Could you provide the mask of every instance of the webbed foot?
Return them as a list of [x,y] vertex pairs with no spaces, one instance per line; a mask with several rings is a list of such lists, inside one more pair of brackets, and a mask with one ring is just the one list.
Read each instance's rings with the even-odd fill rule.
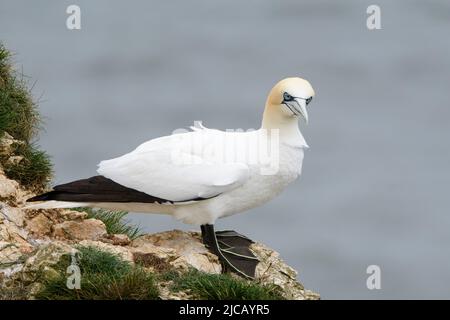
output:
[[214,232],[214,225],[207,224],[201,226],[203,242],[207,248],[219,258],[225,271],[229,271],[234,272],[244,277],[253,279],[255,276],[255,270],[259,261],[249,248],[253,241],[243,235],[231,230]]

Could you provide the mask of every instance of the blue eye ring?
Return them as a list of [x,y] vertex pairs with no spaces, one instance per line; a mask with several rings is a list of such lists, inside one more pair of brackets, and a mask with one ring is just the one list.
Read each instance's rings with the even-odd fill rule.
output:
[[290,93],[285,92],[283,94],[283,101],[291,101],[295,99],[289,94]]

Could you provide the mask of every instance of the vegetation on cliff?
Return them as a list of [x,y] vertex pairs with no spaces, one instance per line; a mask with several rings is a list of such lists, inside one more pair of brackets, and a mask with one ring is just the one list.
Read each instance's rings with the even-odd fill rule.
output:
[[8,134],[16,141],[9,147],[13,148],[13,157],[6,157],[0,151],[0,162],[7,176],[12,179],[16,180],[26,187],[38,190],[45,188],[50,180],[52,172],[52,166],[49,157],[45,151],[40,150],[36,144],[37,134],[41,125],[41,118],[36,104],[28,87],[24,75],[19,73],[13,69],[10,52],[0,43],[0,136]]
[[34,296],[38,299],[55,300],[127,300],[131,299],[140,300],[150,300],[159,299],[159,291],[156,285],[154,274],[146,271],[139,266],[133,266],[116,255],[109,252],[102,251],[94,247],[78,247],[79,262],[78,263],[81,270],[80,285],[80,289],[70,289],[67,285],[67,276],[66,269],[71,263],[71,255],[67,254],[62,257],[55,268],[58,273],[54,276],[48,279],[44,279],[42,289]]
[[104,209],[82,208],[75,208],[75,210],[88,213],[88,217],[100,220],[105,224],[108,234],[126,234],[132,241],[142,234],[140,228],[129,223],[125,218],[128,212],[124,211],[113,211]]

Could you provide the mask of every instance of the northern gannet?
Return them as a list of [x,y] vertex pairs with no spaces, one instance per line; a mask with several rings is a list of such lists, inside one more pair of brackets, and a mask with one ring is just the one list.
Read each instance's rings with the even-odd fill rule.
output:
[[279,81],[271,90],[267,98],[260,130],[245,132],[231,132],[193,126],[191,131],[158,138],[145,142],[129,153],[114,159],[101,161],[97,171],[99,175],[89,178],[55,186],[52,191],[30,198],[30,202],[45,201],[25,207],[30,209],[49,208],[92,207],[140,212],[168,214],[186,223],[201,226],[203,242],[208,249],[218,256],[225,270],[233,271],[243,276],[253,278],[258,261],[249,248],[252,241],[234,231],[214,231],[214,224],[218,218],[233,215],[261,205],[275,197],[301,174],[304,151],[308,146],[298,127],[298,118],[308,122],[307,106],[311,101],[315,93],[309,81],[294,77]]

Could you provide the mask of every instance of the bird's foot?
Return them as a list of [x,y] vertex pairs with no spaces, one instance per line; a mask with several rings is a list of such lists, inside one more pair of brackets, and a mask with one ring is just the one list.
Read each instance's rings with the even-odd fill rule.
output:
[[214,232],[213,225],[202,225],[202,234],[203,242],[208,249],[218,257],[222,264],[224,271],[231,271],[247,278],[253,279],[255,276],[255,270],[259,261],[249,248],[253,241],[246,237],[234,231],[222,231]]
[[249,241],[251,243],[253,243],[253,241],[244,235],[240,234],[233,230],[225,230],[221,231],[216,231],[215,233],[217,238],[220,239],[236,239],[238,238]]

